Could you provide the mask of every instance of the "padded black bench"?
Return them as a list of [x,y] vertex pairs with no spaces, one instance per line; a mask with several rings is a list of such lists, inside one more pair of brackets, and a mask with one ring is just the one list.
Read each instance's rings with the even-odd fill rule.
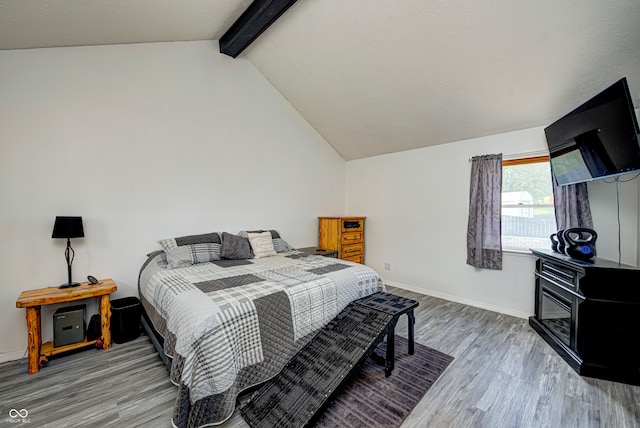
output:
[[389,377],[394,368],[395,354],[395,326],[401,315],[406,314],[408,318],[408,354],[414,355],[414,327],[415,323],[414,308],[418,306],[418,302],[414,300],[391,294],[382,292],[378,292],[364,298],[354,301],[355,304],[384,312],[391,315],[391,319],[385,328],[385,332],[387,337],[387,352],[385,360],[385,376]]
[[390,376],[394,366],[395,325],[402,314],[407,314],[409,321],[409,352],[413,355],[414,349],[413,333],[415,320],[413,310],[418,305],[417,301],[386,293],[375,293],[370,296],[352,302],[326,326],[304,347],[298,352],[279,374],[264,384],[241,409],[241,415],[250,426],[255,428],[288,427],[303,427],[311,424],[350,377],[354,375],[380,342],[387,336],[387,354],[385,360],[385,375]]

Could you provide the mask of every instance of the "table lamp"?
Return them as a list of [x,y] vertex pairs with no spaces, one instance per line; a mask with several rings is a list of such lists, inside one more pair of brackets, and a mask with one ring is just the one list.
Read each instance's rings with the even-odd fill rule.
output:
[[52,236],[52,238],[67,238],[67,245],[65,253],[65,257],[67,262],[68,272],[68,281],[66,284],[62,284],[59,288],[66,288],[75,287],[81,284],[72,281],[72,277],[71,268],[75,253],[70,244],[70,238],[75,238],[84,237],[84,232],[83,228],[82,217],[57,216],[55,220]]

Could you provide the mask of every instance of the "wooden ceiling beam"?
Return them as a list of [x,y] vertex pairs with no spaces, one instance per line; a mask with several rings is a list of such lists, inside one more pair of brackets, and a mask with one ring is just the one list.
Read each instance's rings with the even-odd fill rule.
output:
[[251,4],[219,40],[220,52],[235,58],[272,24],[298,0],[255,0]]

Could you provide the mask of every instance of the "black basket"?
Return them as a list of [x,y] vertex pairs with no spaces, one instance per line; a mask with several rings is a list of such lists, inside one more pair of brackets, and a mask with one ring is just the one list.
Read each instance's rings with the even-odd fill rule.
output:
[[116,343],[124,343],[137,338],[140,333],[141,304],[138,298],[134,297],[128,297],[120,299],[112,300],[111,305],[112,312],[111,319],[111,324],[112,340]]

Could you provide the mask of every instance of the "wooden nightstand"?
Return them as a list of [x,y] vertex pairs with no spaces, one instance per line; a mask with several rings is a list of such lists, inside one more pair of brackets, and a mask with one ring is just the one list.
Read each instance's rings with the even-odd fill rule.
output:
[[58,347],[54,347],[52,341],[42,344],[41,329],[41,306],[45,305],[72,301],[96,297],[100,297],[99,310],[101,317],[101,340],[103,349],[109,349],[111,345],[110,323],[111,311],[109,295],[117,290],[117,286],[112,279],[103,279],[100,284],[81,283],[81,285],[73,288],[62,289],[57,287],[53,287],[31,290],[22,292],[16,302],[16,308],[26,308],[26,314],[28,334],[28,369],[29,375],[38,372],[40,366],[46,365],[49,356],[97,344],[99,340],[85,341]]
[[319,221],[318,240],[318,246],[331,250],[338,250],[338,258],[349,261],[364,264],[364,225],[366,217],[318,217]]
[[304,252],[313,255],[321,255],[327,257],[338,258],[338,251],[336,250],[330,250],[322,249],[318,247],[308,247],[304,248],[300,248],[296,250]]

